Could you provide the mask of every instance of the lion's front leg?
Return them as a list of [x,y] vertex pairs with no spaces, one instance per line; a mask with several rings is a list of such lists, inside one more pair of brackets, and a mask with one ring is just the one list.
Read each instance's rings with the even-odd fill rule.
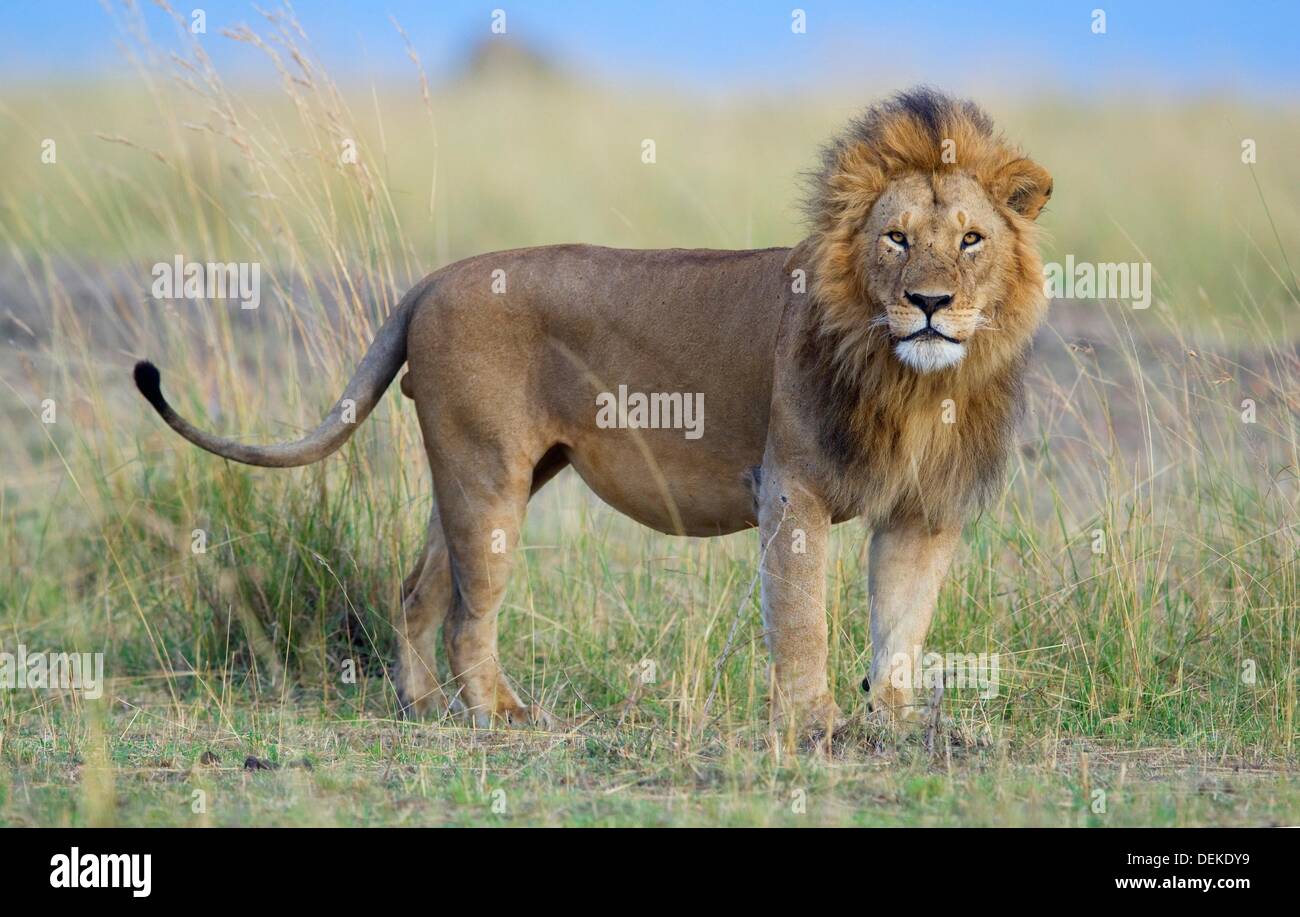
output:
[[766,640],[773,659],[772,706],[774,720],[801,733],[831,732],[842,720],[827,683],[828,633],[825,612],[825,555],[831,517],[822,501],[798,483],[765,466],[758,496],[761,543],[761,598]]
[[871,618],[872,661],[869,677],[872,710],[885,719],[896,718],[906,721],[918,717],[926,698],[916,698],[916,663],[923,657],[923,645],[931,624],[940,588],[959,542],[960,526],[954,525],[933,529],[919,522],[880,527],[873,535],[870,554],[869,583]]

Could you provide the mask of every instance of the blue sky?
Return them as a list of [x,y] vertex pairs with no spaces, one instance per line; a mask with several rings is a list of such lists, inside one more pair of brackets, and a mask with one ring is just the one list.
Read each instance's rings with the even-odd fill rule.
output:
[[[1135,85],[1160,94],[1231,94],[1293,101],[1300,90],[1296,43],[1300,30],[1300,2],[1221,3],[1217,2],[1018,0],[1004,3],[810,0],[732,2],[493,0],[394,0],[358,3],[303,0],[294,6],[320,59],[342,81],[406,77],[411,73],[389,15],[403,24],[433,74],[451,73],[473,44],[489,37],[493,9],[505,9],[508,36],[557,55],[573,71],[617,84],[668,84],[691,90],[774,92],[803,89],[835,77],[901,82],[923,80],[962,90],[1037,89],[1086,94],[1132,92]],[[112,22],[95,0],[7,0],[0,9],[0,75],[7,84],[110,75],[122,66]],[[225,75],[255,79],[269,76],[259,56],[219,35],[223,25],[261,22],[251,2],[176,3],[183,13],[200,5],[208,16],[205,46]],[[147,0],[140,0],[153,39],[164,45],[175,39],[171,23]],[[791,33],[791,9],[807,11],[807,34]],[[1093,8],[1106,10],[1106,35],[1095,35],[1091,29]]]

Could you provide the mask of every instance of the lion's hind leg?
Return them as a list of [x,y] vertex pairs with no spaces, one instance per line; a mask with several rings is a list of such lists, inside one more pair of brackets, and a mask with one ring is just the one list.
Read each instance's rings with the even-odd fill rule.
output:
[[475,725],[486,726],[496,723],[515,725],[548,721],[539,707],[523,704],[501,669],[498,654],[498,617],[533,480],[533,466],[512,467],[504,451],[489,456],[477,455],[472,466],[463,467],[461,477],[445,472],[437,475],[443,527],[449,549],[453,574],[453,597],[443,631],[449,661],[459,697]]
[[452,600],[452,580],[449,558],[436,504],[427,527],[426,544],[415,568],[403,583],[400,618],[397,623],[398,665],[395,680],[401,713],[410,716],[440,715],[448,711],[449,702],[438,675],[436,663],[438,636]]

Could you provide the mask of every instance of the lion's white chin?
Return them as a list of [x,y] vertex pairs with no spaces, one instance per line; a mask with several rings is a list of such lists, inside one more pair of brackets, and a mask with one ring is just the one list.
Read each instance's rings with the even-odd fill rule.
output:
[[966,349],[964,344],[952,342],[936,338],[932,338],[925,340],[901,341],[895,345],[895,354],[905,364],[923,374],[948,368],[957,365],[964,357]]

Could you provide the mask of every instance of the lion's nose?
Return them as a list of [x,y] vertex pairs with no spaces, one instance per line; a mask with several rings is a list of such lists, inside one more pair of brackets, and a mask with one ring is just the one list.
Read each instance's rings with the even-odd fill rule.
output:
[[952,295],[947,293],[935,294],[926,294],[906,291],[905,296],[908,302],[920,309],[929,320],[934,312],[950,305],[952,301]]

